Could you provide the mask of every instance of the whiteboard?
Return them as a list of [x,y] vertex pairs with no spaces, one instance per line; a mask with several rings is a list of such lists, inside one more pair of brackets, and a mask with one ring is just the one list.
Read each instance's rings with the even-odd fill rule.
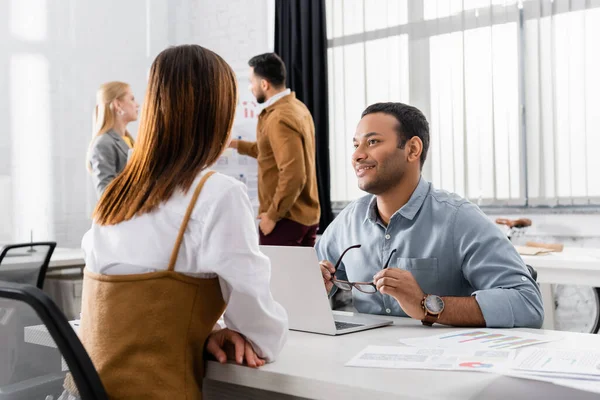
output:
[[[254,158],[238,154],[235,149],[228,148],[211,169],[233,177],[244,183],[247,187],[248,194],[256,213],[258,213],[258,169],[256,160]],[[248,88],[248,75],[238,75],[238,79],[239,97],[233,126],[231,135],[233,139],[239,139],[249,141],[255,141],[258,116],[262,109]]]

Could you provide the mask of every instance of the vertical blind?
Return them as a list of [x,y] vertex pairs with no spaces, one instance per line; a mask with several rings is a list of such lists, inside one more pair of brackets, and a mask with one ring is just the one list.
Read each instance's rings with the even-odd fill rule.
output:
[[436,187],[456,192],[480,204],[513,205],[600,204],[600,181],[591,171],[600,171],[600,157],[593,156],[600,143],[600,47],[593,45],[593,38],[600,37],[600,1],[581,0],[423,0],[327,0],[327,6],[331,149],[332,153],[332,201],[350,201],[361,195],[353,171],[349,168],[353,134],[361,112],[367,105],[381,101],[398,101],[412,104],[420,108],[428,118],[431,128],[431,146],[424,174]]

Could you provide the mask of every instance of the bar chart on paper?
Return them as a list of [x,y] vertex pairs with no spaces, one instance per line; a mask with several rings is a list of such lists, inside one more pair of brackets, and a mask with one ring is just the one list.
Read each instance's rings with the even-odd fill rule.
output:
[[449,333],[434,336],[405,339],[399,340],[404,344],[412,346],[423,347],[462,348],[477,349],[500,350],[513,350],[528,346],[559,340],[560,336],[543,335],[513,330],[476,329],[478,330],[472,330],[456,331]]

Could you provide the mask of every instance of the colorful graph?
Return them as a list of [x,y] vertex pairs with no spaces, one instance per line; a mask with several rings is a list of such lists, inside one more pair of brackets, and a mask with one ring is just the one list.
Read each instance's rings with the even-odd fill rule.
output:
[[470,332],[465,332],[454,334],[442,336],[439,337],[439,339],[446,339],[460,337],[475,337],[489,334],[488,332],[482,331],[468,331]]
[[493,368],[494,366],[495,365],[487,363],[479,362],[472,361],[474,362],[464,362],[459,364],[460,367],[478,369]]
[[523,346],[531,345],[539,343],[540,341],[536,339],[526,339],[516,338],[511,341],[506,343],[500,344],[491,345],[488,347],[492,348],[501,349],[515,348]]
[[455,347],[468,347],[495,350],[511,350],[520,348],[526,346],[535,345],[548,342],[557,339],[549,336],[511,330],[506,330],[502,331],[487,328],[485,329],[480,329],[456,332],[423,338],[415,338],[402,340],[403,343],[415,346],[440,347],[444,348]]

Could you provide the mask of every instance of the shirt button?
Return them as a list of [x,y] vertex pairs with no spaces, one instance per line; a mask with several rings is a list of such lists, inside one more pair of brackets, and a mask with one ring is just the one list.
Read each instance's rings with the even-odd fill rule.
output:
[[391,313],[391,309],[387,308],[386,311],[386,313],[390,314]]
[[389,240],[391,237],[389,234],[386,234],[385,237],[385,239]]
[[524,276],[522,276],[521,279],[522,281],[526,281],[528,279]]

